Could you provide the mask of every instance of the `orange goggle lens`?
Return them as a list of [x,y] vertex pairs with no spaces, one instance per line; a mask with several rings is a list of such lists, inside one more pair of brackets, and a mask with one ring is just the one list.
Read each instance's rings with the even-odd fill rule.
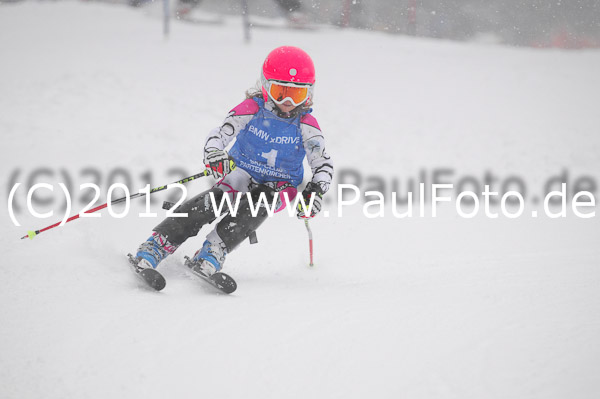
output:
[[300,104],[306,100],[308,96],[308,87],[294,87],[281,85],[276,83],[272,82],[269,89],[269,93],[273,100],[278,103],[282,103],[289,98],[296,106]]

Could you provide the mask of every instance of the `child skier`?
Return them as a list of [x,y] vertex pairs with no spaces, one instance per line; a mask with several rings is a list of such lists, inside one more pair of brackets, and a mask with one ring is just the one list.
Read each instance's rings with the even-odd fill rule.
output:
[[[297,187],[303,180],[303,161],[306,156],[312,171],[312,179],[301,193],[307,205],[313,196],[314,200],[310,215],[299,202],[297,217],[302,218],[313,218],[321,209],[322,196],[328,191],[332,179],[333,169],[332,162],[325,150],[324,136],[311,112],[315,74],[314,65],[309,55],[299,48],[284,45],[270,52],[263,64],[261,78],[261,90],[254,93],[247,93],[247,99],[233,109],[225,119],[223,124],[209,133],[204,146],[204,163],[215,178],[220,179],[212,188],[186,201],[176,209],[176,213],[187,213],[188,217],[169,217],[154,228],[151,236],[139,246],[135,259],[139,268],[154,268],[191,236],[196,236],[203,225],[213,222],[216,218],[210,197],[211,192],[218,207],[226,194],[233,201],[236,195],[243,195],[236,216],[227,214],[207,236],[201,248],[195,254],[188,266],[208,277],[222,269],[226,256],[255,231],[266,219],[268,215],[265,208],[260,208],[255,217],[251,215],[249,199],[255,209],[261,193],[266,193],[269,203],[275,193],[280,193],[280,201],[286,191],[291,203],[297,194]],[[226,152],[227,146],[235,139],[233,146]],[[278,203],[279,210],[283,209],[285,203]],[[231,160],[236,164],[232,171]],[[245,193],[250,192],[250,200]]]

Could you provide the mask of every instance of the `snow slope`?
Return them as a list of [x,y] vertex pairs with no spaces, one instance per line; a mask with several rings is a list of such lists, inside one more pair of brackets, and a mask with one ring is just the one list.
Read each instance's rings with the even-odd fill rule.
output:
[[[600,114],[597,110],[600,53],[522,49],[434,41],[324,28],[314,31],[254,30],[252,44],[244,45],[240,20],[228,17],[222,25],[193,25],[174,22],[170,39],[164,40],[156,10],[67,1],[58,3],[27,2],[0,6],[0,156],[3,168],[1,222],[3,287],[0,293],[0,398],[214,397],[233,398],[400,398],[596,398],[600,393],[600,360],[599,217],[552,219],[542,216],[540,196],[545,180],[567,171],[571,182],[584,175],[597,182],[600,163]],[[257,80],[262,60],[269,50],[284,43],[302,46],[313,56],[318,70],[315,111],[339,170],[359,169],[364,189],[383,181],[389,190],[395,178],[402,185],[425,169],[451,168],[453,181],[491,171],[502,179],[516,174],[528,185],[525,217],[460,219],[453,207],[443,206],[438,217],[395,219],[388,207],[384,218],[367,219],[362,213],[362,203],[344,209],[344,217],[334,217],[335,202],[328,204],[332,217],[314,219],[316,268],[308,269],[308,245],[303,223],[281,214],[259,230],[259,246],[244,244],[227,258],[226,271],[238,280],[239,290],[231,296],[217,295],[184,270],[181,260],[201,245],[204,230],[159,267],[169,282],[162,293],[149,292],[129,273],[124,255],[145,239],[160,218],[139,218],[144,202],[134,204],[127,217],[78,220],[29,240],[18,240],[28,229],[44,227],[60,219],[61,190],[39,193],[52,204],[38,204],[38,212],[56,209],[53,218],[39,220],[26,213],[24,187],[36,180],[54,184],[70,180],[72,188],[94,177],[84,169],[97,170],[105,190],[110,173],[121,167],[138,188],[146,184],[142,175],[152,172],[153,187],[179,179],[176,167],[192,174],[200,170],[202,141]],[[15,181],[23,183],[15,198],[19,228],[9,218],[6,199]],[[202,191],[210,181],[188,184],[190,194]],[[38,168],[46,168],[46,175],[30,178]],[[156,200],[152,211],[165,215]],[[86,203],[76,200],[74,213]]]

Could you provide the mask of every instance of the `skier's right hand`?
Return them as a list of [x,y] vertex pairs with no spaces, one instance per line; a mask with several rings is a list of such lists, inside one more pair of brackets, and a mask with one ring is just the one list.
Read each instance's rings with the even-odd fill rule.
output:
[[206,167],[212,174],[215,179],[220,179],[232,171],[231,164],[228,153],[223,150],[215,150],[206,154],[204,162]]

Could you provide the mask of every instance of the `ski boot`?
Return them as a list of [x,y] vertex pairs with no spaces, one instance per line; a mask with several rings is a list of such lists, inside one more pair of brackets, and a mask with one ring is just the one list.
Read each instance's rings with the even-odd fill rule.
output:
[[231,276],[221,272],[222,268],[227,252],[227,247],[214,231],[208,235],[208,236],[201,249],[197,251],[192,259],[185,257],[185,264],[191,271],[202,279],[226,294],[230,294],[236,290],[237,284]]
[[135,257],[139,268],[151,268],[156,269],[159,263],[178,248],[167,241],[166,237],[156,232],[153,232],[152,236],[146,241],[139,246]]
[[211,240],[207,237],[207,239],[204,243],[201,249],[197,251],[193,257],[188,263],[188,267],[197,273],[209,278],[214,274],[221,271],[227,252],[225,244],[219,238]]

